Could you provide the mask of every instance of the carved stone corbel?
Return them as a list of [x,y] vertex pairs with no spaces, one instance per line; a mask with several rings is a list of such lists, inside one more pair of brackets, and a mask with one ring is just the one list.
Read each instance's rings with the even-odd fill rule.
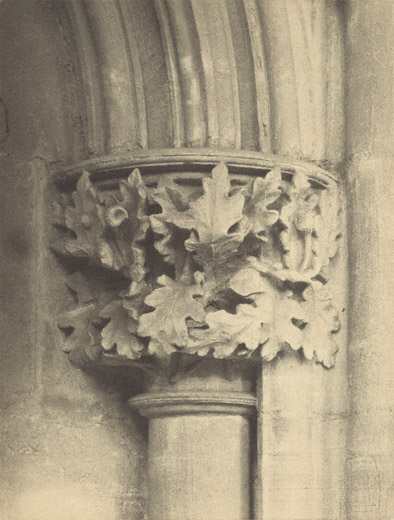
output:
[[[58,224],[67,231],[55,247],[63,255],[85,259],[87,263],[69,278],[68,286],[77,293],[79,307],[61,316],[59,327],[66,331],[65,349],[77,363],[84,359],[141,362],[147,367],[156,360],[165,360],[175,353],[222,358],[257,358],[270,362],[284,349],[302,350],[305,357],[320,362],[327,367],[333,366],[337,349],[334,336],[340,326],[327,286],[329,261],[336,253],[339,234],[338,205],[335,183],[328,186],[320,185],[301,172],[283,176],[278,166],[264,176],[229,175],[225,164],[218,164],[208,176],[194,174],[167,174],[160,176],[156,186],[144,181],[136,168],[126,180],[121,180],[118,191],[104,191],[93,184],[87,171],[82,174]],[[105,274],[105,283],[97,276],[98,268]]]
[[[146,372],[146,393],[131,399],[129,404],[150,419],[149,450],[149,520],[168,518],[212,518],[234,520],[250,517],[251,433],[250,419],[255,414],[255,367],[258,361],[268,362],[287,350],[301,351],[307,360],[313,359],[328,368],[333,366],[337,349],[334,335],[339,329],[339,320],[327,287],[329,261],[337,252],[339,232],[339,210],[336,184],[327,174],[309,175],[303,168],[274,165],[249,171],[247,165],[234,167],[233,159],[230,174],[224,162],[217,164],[210,173],[200,165],[177,174],[173,165],[157,175],[136,170],[118,183],[109,176],[82,174],[73,193],[64,194],[57,208],[59,239],[53,247],[61,254],[78,260],[66,284],[77,296],[79,306],[61,315],[58,325],[65,333],[64,346],[75,364],[138,366]],[[232,475],[225,485],[214,467],[220,468],[219,473]]]

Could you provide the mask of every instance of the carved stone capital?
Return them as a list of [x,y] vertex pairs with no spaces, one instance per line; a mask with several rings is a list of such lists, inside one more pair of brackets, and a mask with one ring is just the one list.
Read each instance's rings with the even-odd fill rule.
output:
[[58,207],[56,225],[61,230],[54,248],[60,254],[74,259],[76,269],[66,284],[77,296],[78,306],[61,316],[59,326],[65,333],[65,348],[75,362],[109,363],[121,365],[137,364],[150,372],[169,363],[174,354],[187,354],[197,359],[201,357],[259,359],[269,362],[285,349],[301,350],[307,359],[314,359],[327,367],[333,366],[337,348],[333,334],[339,330],[338,314],[332,304],[327,285],[329,260],[336,254],[339,235],[339,210],[336,183],[327,175],[310,175],[297,165],[291,170],[274,164],[263,169],[231,168],[232,174],[224,163],[217,164],[210,173],[195,165],[178,173],[170,168],[160,175],[140,173],[138,169],[119,181],[83,172],[73,193],[64,194]]

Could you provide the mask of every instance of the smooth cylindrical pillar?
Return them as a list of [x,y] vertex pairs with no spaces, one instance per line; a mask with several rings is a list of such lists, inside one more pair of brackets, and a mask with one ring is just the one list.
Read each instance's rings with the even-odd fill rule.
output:
[[[205,379],[194,378],[186,384],[173,385],[158,392],[148,392],[130,400],[130,405],[149,419],[149,487],[148,520],[249,520],[252,516],[251,506],[252,500],[251,467],[252,425],[256,407],[254,395],[239,388],[238,381],[232,382],[218,376]],[[236,390],[228,390],[232,385]]]
[[388,0],[374,0],[366,3],[352,0],[347,4],[347,70],[348,74],[347,133],[348,166],[347,183],[349,226],[349,344],[348,351],[350,412],[348,434],[348,451],[346,464],[347,504],[346,519],[351,520],[391,520],[394,516],[394,351],[393,347],[394,327],[393,312],[394,290],[394,216],[393,212],[394,190],[393,168],[394,164],[393,142],[394,128],[394,62],[392,50],[394,46],[394,3]]

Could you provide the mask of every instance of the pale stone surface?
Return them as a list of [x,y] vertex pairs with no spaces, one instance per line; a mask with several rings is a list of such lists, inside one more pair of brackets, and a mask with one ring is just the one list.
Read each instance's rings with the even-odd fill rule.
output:
[[151,419],[149,429],[149,480],[150,486],[149,519],[154,520],[213,520],[238,520],[250,518],[250,446],[251,440],[249,420],[244,417],[209,414],[205,416],[203,412],[198,415],[190,415]]
[[[344,240],[332,288],[337,308],[349,307],[350,323],[348,352],[344,312],[335,369],[327,371],[293,356],[264,367],[260,389],[260,495],[256,497],[265,520],[390,520],[394,515],[392,327],[393,276],[392,167],[393,112],[392,107],[393,4],[390,0],[321,2],[305,0],[191,1],[105,1],[3,0],[0,4],[0,129],[1,187],[2,285],[1,324],[3,350],[1,374],[2,432],[1,516],[8,520],[51,518],[120,520],[145,518],[146,423],[126,410],[125,400],[140,389],[128,379],[102,375],[96,380],[70,366],[61,351],[62,338],[54,317],[69,308],[73,298],[63,286],[65,269],[48,254],[49,219],[47,215],[53,186],[47,187],[50,167],[61,172],[93,156],[96,165],[125,165],[136,150],[194,146],[209,146],[219,157],[225,153],[215,147],[271,152],[308,160],[348,176],[344,197],[348,206],[350,263],[347,269]],[[222,484],[216,472],[206,470],[208,448],[217,451],[214,441],[201,455],[199,482],[208,487]],[[228,443],[245,440],[245,418],[228,417],[238,425]],[[188,420],[178,418],[186,439],[194,440]],[[344,103],[343,62],[346,66],[347,97]],[[350,299],[346,302],[346,271],[350,279]],[[167,425],[173,441],[180,430]],[[218,437],[222,425],[215,419]],[[178,472],[177,459],[170,459]]]
[[210,356],[220,359],[256,358],[269,363],[287,348],[300,351],[305,358],[321,363],[327,368],[334,366],[338,346],[334,336],[340,330],[340,321],[330,293],[329,264],[336,257],[341,234],[340,207],[336,182],[327,172],[301,163],[293,165],[291,174],[274,163],[267,173],[256,157],[256,176],[248,175],[248,164],[242,165],[246,174],[234,176],[222,162],[209,172],[172,174],[169,155],[168,173],[163,170],[157,181],[135,169],[129,176],[111,186],[110,194],[94,182],[95,173],[83,172],[70,198],[64,192],[59,200],[55,226],[62,229],[52,248],[68,261],[73,258],[86,260],[79,269],[67,278],[66,284],[76,295],[77,305],[60,316],[58,324],[65,334],[64,348],[74,363],[81,365],[115,363],[121,366],[140,366],[155,372],[155,364],[180,353],[201,357]]
[[48,252],[46,231],[49,227],[48,165],[61,159],[73,161],[80,159],[81,142],[78,116],[66,47],[54,10],[56,2],[39,1],[0,2],[0,96],[6,109],[8,132],[5,140],[0,136],[0,255],[1,285],[0,318],[1,340],[0,387],[0,520],[87,519],[118,520],[144,518],[145,430],[143,420],[131,415],[125,403],[119,400],[119,387],[112,377],[104,376],[98,382],[70,366],[61,349],[59,332],[54,317],[64,306],[67,296],[59,266]]
[[167,374],[153,378],[145,393],[130,400],[129,404],[149,419],[148,475],[148,517],[152,520],[245,520],[254,516],[251,498],[253,491],[254,444],[256,405],[254,394],[255,367],[250,362],[204,359],[192,373],[179,369],[175,380],[169,382]]
[[389,1],[373,1],[367,6],[355,0],[349,3],[348,52],[348,148],[349,166],[347,184],[349,215],[349,276],[350,280],[349,361],[349,386],[350,408],[347,469],[348,520],[389,520],[394,517],[394,352],[392,347],[394,330],[393,309],[394,294],[393,269],[394,220],[392,206],[394,198],[393,161],[393,43],[394,4]]

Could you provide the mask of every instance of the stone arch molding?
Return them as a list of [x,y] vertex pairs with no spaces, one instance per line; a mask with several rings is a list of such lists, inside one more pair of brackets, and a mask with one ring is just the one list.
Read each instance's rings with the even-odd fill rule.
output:
[[79,100],[84,129],[86,154],[98,156],[154,148],[206,147],[219,149],[252,150],[326,162],[334,164],[341,160],[343,131],[342,122],[342,90],[338,87],[342,76],[340,20],[341,13],[337,2],[313,2],[301,0],[279,2],[224,0],[151,0],[144,2],[137,0],[85,1],[64,1],[62,11],[63,29],[75,62],[75,69],[79,78]]

